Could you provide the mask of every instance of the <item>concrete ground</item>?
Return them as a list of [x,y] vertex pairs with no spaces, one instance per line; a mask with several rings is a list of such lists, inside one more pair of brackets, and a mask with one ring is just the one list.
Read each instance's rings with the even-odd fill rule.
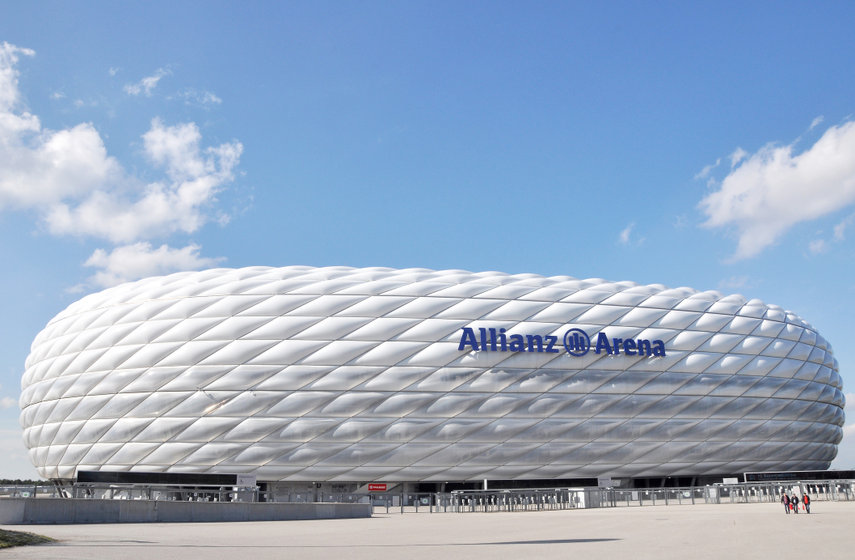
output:
[[162,560],[202,558],[206,560],[323,559],[340,557],[349,560],[487,559],[492,560],[565,559],[574,557],[587,559],[621,558],[662,560],[683,559],[850,559],[855,557],[855,502],[813,502],[813,514],[786,515],[779,504],[739,504],[664,506],[512,513],[377,514],[371,519],[214,523],[3,526],[4,529],[30,531],[60,539],[58,544],[0,550],[0,559],[83,559]]

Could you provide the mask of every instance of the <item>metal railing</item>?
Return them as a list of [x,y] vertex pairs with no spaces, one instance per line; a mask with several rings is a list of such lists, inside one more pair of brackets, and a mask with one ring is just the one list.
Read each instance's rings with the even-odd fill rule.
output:
[[245,502],[259,501],[258,487],[213,486],[209,485],[151,485],[104,483],[75,483],[74,485],[61,487],[57,486],[0,486],[0,498],[54,498],[99,499],[149,500],[230,502],[240,501]]
[[376,512],[395,513],[445,513],[534,511],[613,507],[636,507],[734,503],[778,503],[783,492],[801,496],[807,493],[813,501],[855,501],[855,480],[808,481],[725,484],[697,487],[630,489],[600,488],[560,488],[504,490],[478,490],[447,493],[421,493],[325,495],[323,500],[338,501],[369,502],[373,504]]
[[63,497],[55,486],[51,485],[4,485],[0,487],[0,498],[47,498],[45,497],[56,498]]
[[52,486],[0,486],[0,498],[53,498],[205,501],[216,502],[248,501],[370,503],[376,513],[459,513],[561,510],[587,508],[665,506],[732,503],[779,503],[782,493],[802,495],[807,493],[813,501],[855,501],[855,480],[834,480],[830,481],[800,481],[724,484],[696,487],[630,489],[608,488],[558,488],[457,491],[446,493],[389,492],[353,493],[304,492],[292,493],[259,492],[258,487],[79,483],[63,488]]
[[749,483],[690,487],[634,489],[598,488],[562,488],[458,491],[450,493],[413,493],[321,494],[318,499],[325,501],[360,503],[371,503],[377,513],[447,513],[560,510],[586,508],[661,506],[733,503],[767,503],[778,502],[782,493],[802,495],[807,492],[814,501],[855,501],[855,480],[834,481],[780,482]]
[[206,485],[153,484],[149,485],[133,484],[101,483],[82,483],[78,482],[71,487],[71,498],[93,499],[159,500],[178,501],[225,502],[257,502],[259,498],[258,486],[240,487],[236,486]]

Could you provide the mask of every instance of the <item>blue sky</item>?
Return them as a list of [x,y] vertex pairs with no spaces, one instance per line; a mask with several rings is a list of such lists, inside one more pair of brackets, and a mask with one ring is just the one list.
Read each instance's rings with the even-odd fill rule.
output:
[[[850,401],[855,385],[855,352],[849,343],[855,296],[855,40],[853,3],[679,2],[358,2],[170,2],[21,2],[4,5],[0,26],[0,297],[0,450],[6,457],[0,477],[34,477],[19,436],[17,397],[30,341],[56,313],[84,294],[126,280],[185,269],[290,264],[449,268],[595,277],[741,294],[792,310],[816,327],[834,346]],[[848,425],[835,467],[855,467],[855,431]]]

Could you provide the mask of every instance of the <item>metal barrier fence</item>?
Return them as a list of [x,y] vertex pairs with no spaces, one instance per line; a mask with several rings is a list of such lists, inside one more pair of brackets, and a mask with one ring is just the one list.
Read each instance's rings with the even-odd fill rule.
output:
[[52,485],[48,486],[38,485],[4,485],[0,487],[0,498],[57,498],[62,497],[56,487]]
[[64,498],[89,499],[159,500],[179,501],[246,502],[258,501],[258,487],[207,486],[203,485],[154,485],[99,483],[76,483],[71,486],[60,487],[54,486],[0,486],[0,498]]
[[0,498],[16,497],[23,498],[57,497],[72,498],[128,499],[232,502],[245,501],[371,503],[377,513],[461,513],[559,510],[585,508],[660,506],[733,503],[762,503],[779,502],[782,493],[802,495],[807,493],[813,501],[855,501],[855,480],[835,480],[831,481],[800,481],[724,484],[699,487],[630,489],[607,488],[560,488],[456,491],[449,493],[378,492],[351,494],[316,492],[277,494],[259,491],[256,487],[110,484],[78,483],[70,487],[60,488],[53,486],[0,486]]
[[478,490],[447,493],[389,493],[324,495],[323,500],[348,502],[373,503],[376,512],[395,513],[447,513],[560,510],[584,508],[661,506],[734,503],[778,503],[783,492],[801,496],[807,493],[813,501],[855,501],[855,480],[837,480],[833,481],[807,481],[723,484],[699,487],[631,489],[599,488],[565,488],[510,490]]

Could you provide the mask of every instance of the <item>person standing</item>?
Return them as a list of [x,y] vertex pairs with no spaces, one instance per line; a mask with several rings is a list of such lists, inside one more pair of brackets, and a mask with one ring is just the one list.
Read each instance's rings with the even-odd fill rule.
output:
[[809,515],[810,513],[810,500],[809,496],[806,492],[803,496],[803,501],[805,510]]
[[783,492],[781,498],[781,502],[784,506],[786,515],[790,513],[790,501],[789,496],[785,493],[787,492]]
[[795,493],[794,493],[791,498],[791,503],[793,507],[794,513],[798,514],[799,499],[798,498]]

